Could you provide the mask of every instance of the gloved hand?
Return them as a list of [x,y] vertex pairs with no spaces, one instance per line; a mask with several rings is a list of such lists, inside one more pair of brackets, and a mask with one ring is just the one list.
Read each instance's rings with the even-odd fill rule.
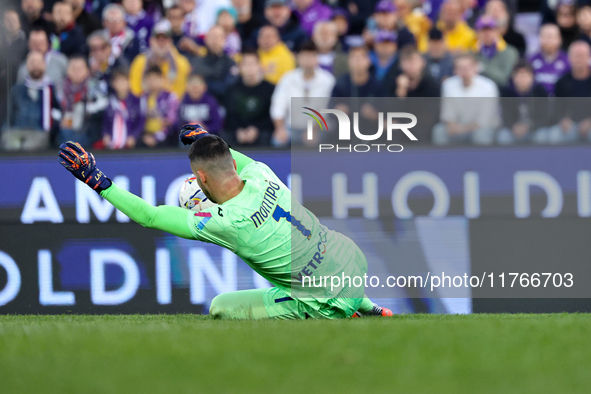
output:
[[200,124],[194,123],[190,123],[184,125],[180,132],[179,137],[181,141],[184,145],[189,145],[197,140],[202,137],[209,134]]
[[111,186],[112,182],[96,166],[96,162],[94,156],[90,153],[86,152],[82,146],[76,142],[69,141],[60,146],[59,159],[60,164],[73,174],[77,178],[99,193]]

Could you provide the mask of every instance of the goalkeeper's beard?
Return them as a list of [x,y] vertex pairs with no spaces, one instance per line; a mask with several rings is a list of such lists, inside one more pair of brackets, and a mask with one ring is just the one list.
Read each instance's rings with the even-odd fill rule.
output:
[[218,203],[212,196],[210,192],[205,185],[201,183],[201,179],[200,181],[198,174],[196,177],[197,178],[197,182],[199,186],[208,199],[212,202],[216,204],[218,204]]

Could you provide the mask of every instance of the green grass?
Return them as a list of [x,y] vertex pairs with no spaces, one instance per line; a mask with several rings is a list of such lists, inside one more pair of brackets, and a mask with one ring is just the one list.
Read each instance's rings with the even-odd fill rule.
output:
[[218,321],[194,315],[100,316],[0,316],[0,393],[189,393],[245,392],[308,393],[324,392],[389,393],[546,393],[589,392],[591,385],[591,314],[560,314],[556,315],[477,315],[465,316],[407,315],[390,318],[354,319],[335,321]]

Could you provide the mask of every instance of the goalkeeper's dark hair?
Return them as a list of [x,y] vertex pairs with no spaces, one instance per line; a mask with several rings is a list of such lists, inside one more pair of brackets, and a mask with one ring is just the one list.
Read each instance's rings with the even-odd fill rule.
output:
[[233,168],[232,156],[229,147],[225,141],[217,135],[210,134],[204,136],[191,144],[188,155],[191,162],[196,162],[205,163],[208,167],[210,164],[214,167],[221,170],[228,170]]

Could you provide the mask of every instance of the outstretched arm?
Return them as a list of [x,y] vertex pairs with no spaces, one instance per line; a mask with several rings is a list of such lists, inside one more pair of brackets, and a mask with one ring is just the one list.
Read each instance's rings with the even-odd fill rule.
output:
[[142,226],[162,230],[183,238],[195,239],[189,228],[189,219],[193,213],[180,207],[166,206],[154,207],[138,197],[118,187],[97,168],[94,156],[84,150],[80,144],[69,141],[60,146],[59,162],[77,178],[93,189],[117,208]]
[[193,212],[179,207],[163,205],[155,207],[133,194],[113,184],[99,194],[131,219],[144,227],[158,229],[179,237],[187,239],[195,239],[189,228],[188,221],[188,216],[192,216]]

